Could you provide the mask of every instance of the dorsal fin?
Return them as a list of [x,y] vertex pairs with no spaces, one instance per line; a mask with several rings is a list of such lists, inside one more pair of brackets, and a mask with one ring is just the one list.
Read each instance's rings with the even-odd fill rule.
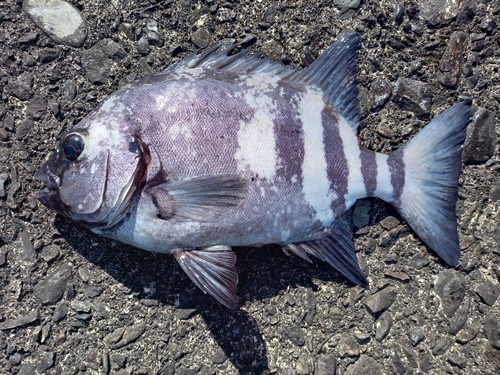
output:
[[289,80],[301,80],[317,86],[323,90],[328,102],[334,105],[348,122],[352,129],[357,132],[359,124],[358,91],[356,75],[356,63],[357,55],[360,43],[360,37],[358,33],[349,33],[341,36],[335,43],[330,46],[308,67],[298,71],[286,78]]
[[233,55],[229,55],[239,44],[230,45],[223,43],[205,50],[200,50],[196,51],[184,59],[168,67],[164,72],[180,71],[185,69],[200,68],[225,70],[248,74],[267,74],[277,76],[281,79],[293,74],[296,70],[291,68],[289,65],[284,65],[282,59],[272,61],[269,57],[261,59],[262,52],[249,55],[250,50],[244,50]]

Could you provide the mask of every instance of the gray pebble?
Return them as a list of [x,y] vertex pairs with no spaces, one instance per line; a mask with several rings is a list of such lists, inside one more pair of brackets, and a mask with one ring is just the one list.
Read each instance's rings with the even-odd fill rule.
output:
[[60,321],[66,317],[68,310],[68,303],[65,301],[61,301],[56,305],[52,319],[52,321],[56,323]]
[[479,26],[481,29],[489,34],[492,34],[493,30],[495,30],[496,26],[496,22],[494,18],[491,14],[487,14],[481,21],[480,25]]
[[414,349],[410,347],[406,346],[403,346],[403,351],[411,367],[416,368],[418,368],[418,360],[417,355]]
[[146,327],[145,323],[139,323],[127,327],[123,327],[116,329],[111,333],[105,336],[104,339],[105,344],[112,349],[118,349],[123,347],[134,341],[140,337],[145,331]]
[[425,339],[425,332],[424,327],[420,326],[416,327],[415,327],[410,331],[409,335],[412,346],[416,346]]
[[389,333],[392,327],[393,323],[392,314],[388,311],[384,311],[378,319],[376,325],[376,331],[375,338],[377,341],[381,341],[385,339]]
[[379,110],[389,101],[392,91],[392,87],[390,83],[384,79],[378,79],[371,85],[372,103],[372,110],[375,111]]
[[31,264],[35,262],[37,257],[37,253],[35,251],[32,243],[27,232],[24,230],[22,230],[19,235],[21,239],[22,248],[22,252],[21,257],[23,261],[28,263]]
[[20,365],[18,375],[35,375],[35,366],[30,362],[25,362]]
[[15,136],[16,140],[21,140],[28,134],[31,129],[35,125],[34,121],[28,118],[27,118],[22,121],[19,124],[16,128],[16,131]]
[[2,322],[0,322],[0,330],[6,330],[24,326],[32,323],[38,320],[39,320],[40,316],[38,308],[37,309],[27,314],[19,316],[19,317],[12,319],[6,320]]
[[89,79],[93,83],[107,83],[108,78],[111,72],[112,61],[102,50],[99,45],[95,45],[95,46],[89,49],[82,52],[83,67],[85,71],[87,79]]
[[491,312],[487,312],[485,319],[485,331],[486,337],[490,343],[493,347],[500,350],[500,324],[497,317]]
[[59,49],[49,48],[44,48],[41,52],[38,59],[40,63],[44,64],[49,63],[50,63],[56,60],[61,56],[61,52]]
[[460,7],[459,12],[457,16],[457,20],[456,21],[457,25],[464,26],[471,22],[474,18],[476,14],[476,1],[474,0],[465,0],[460,3]]
[[424,0],[417,2],[420,10],[420,15],[427,23],[431,27],[439,27],[448,23],[457,16],[459,9],[459,2],[452,0]]
[[450,322],[450,326],[449,333],[455,335],[464,327],[467,320],[471,303],[471,299],[466,299],[460,306],[452,318]]
[[423,357],[423,358],[420,362],[419,367],[422,372],[427,373],[430,371],[431,367],[431,360],[429,355],[424,354]]
[[396,83],[394,87],[393,98],[392,100],[403,110],[409,111],[414,113],[418,116],[429,115],[432,104],[432,100],[433,94],[431,86],[427,83],[405,78],[401,78]]
[[159,375],[174,375],[175,373],[175,364],[171,362],[167,362],[163,367],[160,372]]
[[159,31],[157,23],[155,20],[151,19],[147,21],[146,27],[147,31],[146,33],[149,44],[153,46],[160,47],[163,45],[163,40]]
[[124,368],[126,363],[127,359],[128,358],[123,355],[118,353],[112,353],[110,356],[111,360],[119,366],[119,367]]
[[371,314],[375,314],[384,310],[390,307],[396,299],[397,295],[397,291],[395,287],[390,286],[378,292],[366,299],[365,305],[368,310]]
[[467,358],[462,355],[456,352],[451,352],[447,357],[448,362],[452,365],[463,369],[464,368],[466,367],[467,359]]
[[0,248],[0,266],[2,266],[6,264],[6,260],[7,250],[5,246]]
[[406,373],[406,368],[403,362],[396,351],[393,355],[392,358],[392,362],[398,374],[403,375]]
[[36,65],[36,61],[34,57],[31,55],[27,53],[24,53],[22,58],[22,62],[23,66],[27,67],[31,67]]
[[450,344],[450,342],[445,338],[441,338],[437,343],[432,349],[432,354],[435,356],[441,355],[445,353],[448,348]]
[[410,258],[409,264],[413,267],[417,269],[421,269],[426,266],[430,264],[430,259],[429,255],[426,251],[425,253],[421,253],[416,255],[411,259]]
[[325,354],[318,356],[318,358],[316,364],[316,368],[315,375],[335,375],[336,371],[336,357],[332,354]]
[[71,308],[77,312],[89,313],[91,310],[91,304],[85,301],[75,300],[71,302]]
[[140,53],[144,55],[150,54],[151,48],[146,37],[144,36],[142,36],[137,42],[137,48]]
[[76,97],[77,93],[77,89],[76,84],[73,80],[69,79],[65,81],[64,86],[64,93],[65,99],[69,102],[73,101]]
[[109,374],[110,370],[109,354],[107,351],[102,353],[102,357],[101,358],[102,362],[102,366],[104,374]]
[[311,373],[310,364],[310,356],[308,355],[301,355],[298,359],[295,366],[295,370],[297,375],[308,375]]
[[227,355],[226,354],[222,348],[219,348],[214,354],[211,359],[212,363],[215,364],[220,364],[224,363],[227,359]]
[[47,105],[46,101],[42,98],[39,97],[32,99],[27,107],[26,111],[26,115],[30,118],[34,120],[40,119],[46,111]]
[[394,14],[394,21],[398,24],[402,22],[404,17],[404,8],[403,4],[399,3],[397,3],[395,7]]
[[360,355],[359,345],[358,344],[352,337],[346,335],[341,337],[337,346],[337,351],[339,355],[341,358],[350,357],[356,357]]
[[347,368],[345,375],[357,375],[362,374],[379,375],[383,375],[381,367],[377,361],[371,357],[363,354],[355,363]]
[[42,356],[40,361],[37,367],[38,372],[41,373],[45,372],[47,370],[53,366],[54,362],[55,353],[53,352],[47,352]]
[[300,327],[288,327],[285,331],[285,336],[289,338],[292,343],[297,346],[303,346],[305,345],[305,341],[303,329]]
[[98,42],[97,46],[110,58],[114,60],[121,60],[127,56],[127,54],[123,47],[118,43],[111,39],[107,38]]
[[89,285],[85,285],[87,286],[84,286],[84,292],[86,296],[90,298],[94,298],[102,294],[102,289],[98,287]]
[[463,157],[464,162],[468,164],[479,163],[485,162],[493,156],[497,141],[495,117],[495,113],[487,109],[482,108],[478,108],[475,113],[472,119],[472,123],[467,130],[467,138],[464,146]]
[[5,183],[8,178],[8,174],[6,173],[0,173],[0,198],[4,198],[6,195],[5,187]]
[[468,34],[460,31],[456,31],[451,34],[447,47],[441,59],[437,76],[438,80],[444,87],[453,88],[457,86],[460,74],[460,65],[463,55],[467,48]]
[[21,363],[22,357],[20,353],[15,353],[9,357],[9,362],[13,365],[17,366]]
[[69,265],[63,264],[43,280],[36,284],[33,290],[35,295],[39,300],[44,305],[56,303],[62,296],[66,288],[68,283],[71,279],[71,269]]
[[42,1],[32,0],[25,0],[23,3],[23,9],[37,26],[45,32],[54,42],[68,45],[74,47],[78,47],[82,46],[87,36],[87,26],[85,21],[76,8],[69,3],[63,0]]
[[442,307],[445,314],[450,318],[454,315],[462,302],[466,291],[466,284],[464,276],[460,272],[453,270],[443,270],[437,276],[437,280],[435,286],[436,293],[437,293],[441,300]]
[[11,82],[4,88],[4,92],[8,93],[23,101],[29,99],[33,94],[34,78],[32,74],[28,72],[23,72],[18,78],[18,79]]
[[476,291],[477,293],[486,304],[490,306],[493,306],[497,299],[500,293],[498,286],[492,283],[491,281],[487,280],[487,281],[479,285]]
[[209,45],[211,38],[211,34],[207,27],[201,27],[193,33],[191,37],[191,41],[199,48],[205,48]]
[[58,258],[60,253],[60,247],[57,245],[50,245],[44,247],[40,255],[41,255],[42,259],[43,259],[48,263]]

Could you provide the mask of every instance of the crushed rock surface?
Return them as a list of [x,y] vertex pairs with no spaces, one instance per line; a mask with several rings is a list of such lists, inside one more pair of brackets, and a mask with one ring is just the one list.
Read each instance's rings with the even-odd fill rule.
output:
[[[0,3],[0,353],[0,374],[114,374],[127,375],[172,374],[500,374],[500,157],[498,139],[500,132],[500,4],[496,1],[477,0],[369,1],[272,1],[180,0],[24,1],[7,0]],[[230,40],[276,59],[286,56],[294,67],[308,66],[345,29],[361,33],[358,73],[362,119],[361,143],[369,149],[387,153],[400,147],[441,111],[466,98],[472,98],[473,117],[464,151],[457,212],[462,254],[458,267],[451,269],[429,250],[391,207],[379,200],[363,199],[354,206],[355,240],[359,261],[371,285],[366,290],[353,285],[321,261],[310,265],[300,259],[285,256],[277,246],[256,249],[237,249],[240,309],[231,312],[197,290],[172,257],[145,252],[95,235],[44,208],[32,195],[42,187],[32,176],[63,135],[109,94],[127,83],[167,67],[198,48]],[[43,29],[55,19],[51,3],[72,11],[65,28]],[[34,18],[30,11],[34,5],[45,9]]]

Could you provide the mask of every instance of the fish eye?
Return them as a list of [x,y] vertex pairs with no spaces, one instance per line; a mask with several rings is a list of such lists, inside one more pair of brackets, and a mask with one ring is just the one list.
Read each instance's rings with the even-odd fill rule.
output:
[[72,133],[67,135],[64,139],[62,143],[62,147],[64,154],[69,161],[74,161],[78,159],[83,152],[85,148],[85,143],[83,139],[80,134],[76,133]]

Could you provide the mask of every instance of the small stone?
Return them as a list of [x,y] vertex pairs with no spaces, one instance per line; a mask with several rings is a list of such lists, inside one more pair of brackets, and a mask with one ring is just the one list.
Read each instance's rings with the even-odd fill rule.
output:
[[205,48],[209,45],[211,38],[211,34],[209,30],[205,27],[201,27],[193,33],[191,37],[191,41],[199,48]]
[[417,326],[419,327],[414,327],[410,332],[409,337],[410,335],[410,340],[413,346],[416,346],[425,339],[425,332],[423,327],[421,326]]
[[379,224],[385,229],[387,230],[391,230],[397,227],[400,223],[400,221],[396,218],[392,216],[387,216],[387,217],[382,220],[381,220]]
[[412,368],[418,368],[418,360],[417,355],[414,349],[412,348],[407,346],[403,346],[403,351],[409,363]]
[[102,51],[110,58],[114,60],[121,60],[127,56],[127,54],[123,47],[118,43],[111,39],[107,38],[98,42],[98,44],[97,44]]
[[359,358],[354,364],[349,366],[345,372],[345,375],[357,375],[362,374],[379,375],[383,375],[382,370],[380,364],[373,358],[363,354]]
[[495,113],[487,109],[482,108],[478,108],[475,113],[472,119],[472,125],[469,126],[467,130],[467,138],[464,146],[463,159],[466,164],[472,164],[485,162],[493,156],[497,141],[495,118]]
[[68,45],[74,47],[78,47],[82,46],[87,36],[87,26],[85,21],[75,7],[69,3],[63,0],[40,1],[36,0],[24,0],[23,5],[23,9],[37,26],[41,29],[56,43]]
[[396,299],[397,295],[397,291],[395,287],[390,286],[378,292],[366,299],[365,305],[368,310],[371,314],[375,314],[389,308]]
[[497,286],[488,280],[487,281],[479,285],[476,291],[477,293],[486,304],[490,306],[493,306],[497,299],[500,293],[498,286]]
[[7,85],[4,89],[7,93],[16,97],[22,101],[27,100],[31,98],[33,94],[34,76],[28,72],[24,72],[19,76],[17,80],[14,80]]
[[106,345],[112,349],[118,349],[123,347],[134,341],[140,337],[145,331],[146,327],[145,323],[139,323],[131,326],[119,328],[104,337],[104,341]]
[[463,345],[469,342],[475,338],[479,332],[480,328],[479,325],[475,322],[465,329],[460,331],[456,337],[455,341]]
[[297,360],[295,367],[296,374],[299,375],[308,375],[311,373],[309,361],[310,361],[310,356],[306,355],[301,355]]
[[35,375],[35,366],[30,362],[25,362],[20,365],[18,375]]
[[493,347],[500,350],[500,324],[496,316],[491,312],[487,312],[485,318],[485,331],[486,337],[490,343]]
[[494,17],[490,14],[487,14],[482,20],[479,26],[481,29],[482,30],[489,34],[492,34],[493,30],[495,30],[496,26],[496,22]]
[[16,128],[16,132],[15,136],[16,140],[22,140],[30,131],[33,127],[34,127],[35,123],[34,121],[28,118],[25,118]]
[[339,341],[337,348],[338,353],[341,358],[350,357],[356,357],[360,355],[359,345],[358,345],[354,339],[349,336],[342,336]]
[[406,373],[406,368],[403,362],[399,356],[397,352],[394,352],[393,356],[392,354],[392,362],[398,374],[403,375]]
[[300,327],[288,327],[285,331],[285,336],[289,338],[292,343],[297,346],[303,346],[305,345],[305,341],[303,329]]
[[37,255],[35,251],[32,243],[27,232],[23,229],[20,233],[21,242],[22,246],[22,252],[21,256],[23,261],[27,263],[32,264],[36,261]]
[[65,81],[64,86],[64,94],[65,98],[68,102],[72,102],[76,97],[77,93],[77,89],[76,84],[73,80],[69,79]]
[[58,59],[61,55],[61,51],[59,49],[49,48],[44,48],[41,52],[39,56],[39,62],[43,64],[49,63],[54,61]]
[[119,366],[119,367],[124,368],[127,360],[127,357],[118,353],[112,353],[110,356],[111,360]]
[[89,303],[85,301],[75,300],[74,299],[71,303],[71,308],[77,312],[84,313],[88,313],[91,311],[91,307]]
[[462,369],[466,367],[467,358],[461,355],[456,352],[453,352],[449,354],[447,358],[448,362],[454,366],[456,366],[462,368]]
[[42,281],[37,284],[33,289],[34,294],[38,298],[41,303],[45,305],[52,304],[56,303],[62,296],[65,290],[68,283],[71,279],[71,269],[68,264],[64,264],[58,268],[51,274]]
[[39,97],[32,99],[27,107],[26,111],[26,115],[31,119],[36,120],[40,119],[42,117],[46,110],[47,105],[45,100]]
[[405,78],[401,78],[395,83],[394,90],[393,101],[403,110],[412,112],[419,116],[426,116],[430,114],[433,94],[431,86],[427,83]]
[[390,83],[383,79],[378,79],[371,85],[372,103],[372,110],[375,111],[379,110],[389,101],[392,90],[392,87]]
[[400,281],[408,281],[410,278],[411,277],[407,274],[403,272],[391,271],[387,271],[383,274],[387,277],[399,280]]
[[43,259],[48,263],[54,260],[59,257],[60,251],[60,247],[57,245],[51,245],[44,247],[40,255],[41,255],[42,259]]
[[102,289],[98,287],[89,285],[85,285],[87,286],[84,286],[84,292],[86,296],[90,298],[94,298],[102,294]]
[[459,14],[457,15],[457,19],[456,23],[461,26],[464,26],[471,22],[474,18],[476,14],[476,1],[474,0],[463,0],[465,1],[461,1],[460,5]]
[[17,353],[15,353],[9,357],[9,362],[13,365],[18,366],[21,362],[22,358],[21,354]]
[[55,353],[53,352],[46,352],[42,357],[38,365],[37,369],[39,373],[43,373],[44,372],[53,366],[54,362]]
[[359,344],[365,344],[370,340],[371,334],[367,332],[355,331],[354,332],[354,336],[356,340]]
[[219,348],[214,354],[211,359],[212,363],[215,364],[220,364],[224,363],[227,359],[227,355],[226,354],[222,348]]
[[459,9],[460,2],[453,0],[422,0],[417,3],[420,9],[420,13],[421,17],[425,20],[430,27],[439,27],[447,24],[457,16]]
[[399,3],[397,3],[395,7],[394,14],[394,20],[396,24],[400,24],[403,20],[404,16],[404,8],[403,4]]
[[315,375],[335,375],[336,371],[336,358],[334,355],[330,354],[323,354],[318,357],[316,364],[316,368]]
[[144,55],[150,54],[151,48],[146,37],[147,36],[142,36],[137,42],[137,48],[140,53]]
[[462,303],[453,316],[450,322],[450,327],[449,332],[451,335],[455,335],[464,327],[467,320],[470,307],[471,303],[471,299],[467,299]]
[[163,45],[163,40],[160,33],[158,28],[157,23],[155,20],[149,19],[147,22],[146,27],[147,31],[146,33],[149,44],[153,46],[160,47]]
[[52,319],[52,321],[56,323],[60,321],[66,317],[68,310],[68,303],[65,301],[61,301],[56,305]]
[[384,311],[378,319],[376,323],[376,329],[375,338],[377,341],[381,341],[385,339],[389,333],[392,327],[393,323],[392,314],[388,311]]
[[445,338],[441,338],[434,347],[433,349],[432,347],[432,354],[435,356],[441,355],[445,353],[449,346],[450,342]]
[[0,322],[0,330],[5,330],[12,329],[26,325],[30,324],[38,320],[39,320],[40,316],[38,308],[36,310],[29,313],[25,315],[22,315],[14,319],[6,320],[2,322]]
[[453,88],[457,86],[460,73],[460,65],[463,55],[467,47],[468,33],[457,31],[451,34],[447,47],[441,59],[439,66],[439,70],[437,74],[438,81],[445,87],[449,88]]
[[450,318],[454,315],[462,302],[466,291],[466,284],[464,276],[460,272],[453,270],[446,270],[440,272],[437,276],[437,280],[435,284],[435,290],[441,300],[442,307],[445,314]]
[[409,264],[413,267],[417,269],[421,269],[426,266],[429,265],[430,261],[429,255],[426,250],[424,253],[422,253],[415,255],[411,260],[410,258]]
[[88,79],[93,83],[100,83],[104,84],[108,82],[108,78],[111,73],[112,60],[104,53],[99,45],[96,45],[91,48],[82,52],[82,65]]

